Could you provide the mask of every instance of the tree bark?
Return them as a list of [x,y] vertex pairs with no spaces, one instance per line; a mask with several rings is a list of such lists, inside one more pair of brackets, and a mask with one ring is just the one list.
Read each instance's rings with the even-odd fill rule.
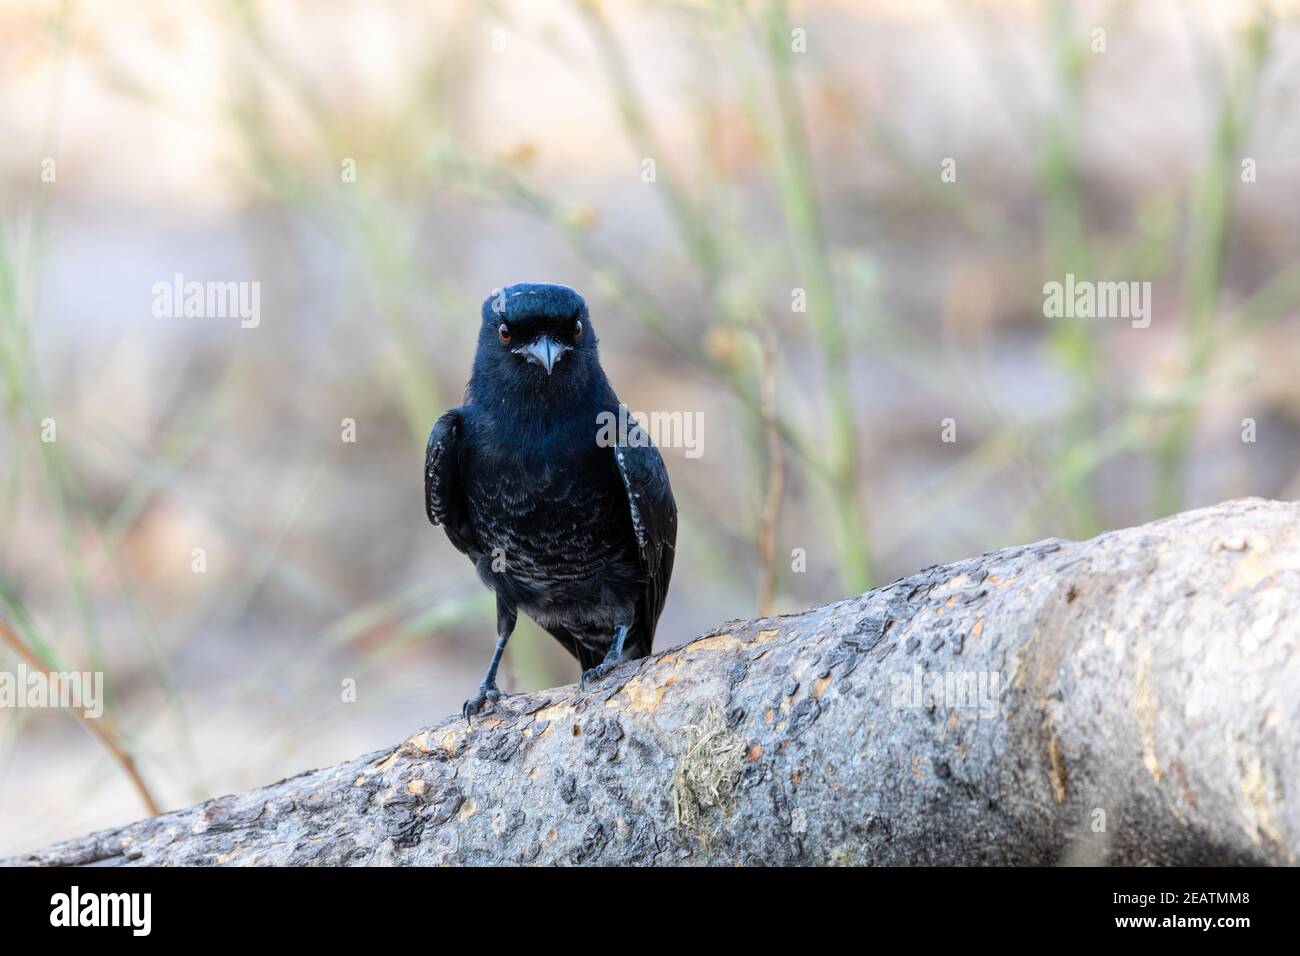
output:
[[584,693],[571,686],[509,698],[471,726],[454,717],[425,728],[394,749],[14,858],[9,864],[1047,864],[1067,862],[1130,864],[1295,864],[1300,841],[1300,747],[1296,730],[1300,696],[1300,505],[1247,498],[1077,543],[1051,540],[929,568],[862,595],[793,615],[729,623],[685,645],[624,666]]

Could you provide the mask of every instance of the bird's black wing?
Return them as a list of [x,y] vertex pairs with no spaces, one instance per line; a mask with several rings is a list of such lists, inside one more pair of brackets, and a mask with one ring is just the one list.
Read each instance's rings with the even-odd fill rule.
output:
[[646,577],[642,614],[628,639],[629,651],[642,657],[650,652],[658,619],[664,606],[673,565],[677,527],[677,511],[663,458],[641,428],[630,421],[627,444],[616,445],[613,450],[617,467],[627,493],[633,529],[636,536],[641,568]]
[[459,458],[463,426],[461,409],[452,409],[437,420],[429,436],[426,452],[424,477],[426,512],[430,522],[436,526],[442,526],[449,539],[458,550],[474,558],[478,549],[475,535],[460,478]]

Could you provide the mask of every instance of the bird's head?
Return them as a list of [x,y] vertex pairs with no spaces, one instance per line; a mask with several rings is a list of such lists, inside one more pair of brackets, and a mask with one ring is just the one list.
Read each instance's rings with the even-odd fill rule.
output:
[[522,283],[495,290],[484,302],[472,384],[476,393],[493,392],[503,396],[514,393],[536,393],[557,398],[564,395],[588,393],[603,380],[597,353],[597,341],[583,297],[570,287],[556,284]]

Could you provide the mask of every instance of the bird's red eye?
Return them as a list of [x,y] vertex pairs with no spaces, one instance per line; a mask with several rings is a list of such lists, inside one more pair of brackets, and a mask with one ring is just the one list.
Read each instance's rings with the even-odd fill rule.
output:
[[577,320],[573,335],[574,341],[580,340],[583,334],[583,324],[581,320]]
[[498,334],[501,342],[508,345],[511,340],[511,333],[508,324],[502,322],[498,328]]

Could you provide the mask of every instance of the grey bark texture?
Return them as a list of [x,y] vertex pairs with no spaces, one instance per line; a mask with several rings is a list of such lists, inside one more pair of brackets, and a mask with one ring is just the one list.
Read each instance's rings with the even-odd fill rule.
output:
[[1247,498],[1077,543],[1055,539],[929,568],[859,596],[793,615],[730,623],[687,644],[621,667],[585,693],[572,686],[512,697],[470,727],[459,717],[435,723],[393,749],[14,858],[9,864],[1152,864],[1295,863],[1300,845],[1300,505]]

